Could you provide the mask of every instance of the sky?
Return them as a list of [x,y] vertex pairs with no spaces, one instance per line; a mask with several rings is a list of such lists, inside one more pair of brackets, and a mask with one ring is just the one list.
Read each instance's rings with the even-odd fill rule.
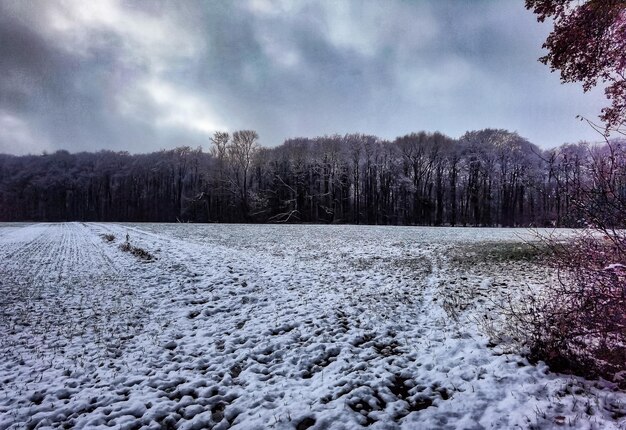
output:
[[359,132],[390,139],[415,131],[439,131],[457,139],[467,130],[503,128],[516,132],[543,148],[584,140],[598,141],[598,134],[575,115],[595,119],[606,102],[600,88],[585,94],[579,84],[561,84],[558,75],[536,60],[544,53],[541,46],[552,26],[538,23],[532,13],[524,9],[523,0],[330,0],[326,1],[246,0],[225,1],[197,0],[0,0],[0,153],[34,154],[64,149],[72,152],[104,150],[143,152],[185,146],[209,148],[211,135],[217,130],[255,129],[263,146],[275,146],[292,137]]

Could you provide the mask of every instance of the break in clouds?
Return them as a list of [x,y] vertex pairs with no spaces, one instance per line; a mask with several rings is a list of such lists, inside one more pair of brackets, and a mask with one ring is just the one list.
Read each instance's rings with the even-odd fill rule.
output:
[[144,1],[100,0],[92,3],[79,0],[32,1],[2,0],[0,8],[0,153],[24,154],[63,149],[74,151],[108,149],[144,152],[184,145],[207,147],[214,130],[256,129],[264,146],[276,146],[289,137],[354,132],[371,133],[387,139],[416,130],[438,130],[455,138],[468,130],[490,127],[514,130],[544,148],[585,139],[597,140],[597,135],[574,116],[596,117],[604,103],[601,90],[585,95],[578,85],[561,86],[557,75],[548,73],[547,67],[537,62],[549,26],[536,23],[534,15],[524,9],[523,1],[321,1]]

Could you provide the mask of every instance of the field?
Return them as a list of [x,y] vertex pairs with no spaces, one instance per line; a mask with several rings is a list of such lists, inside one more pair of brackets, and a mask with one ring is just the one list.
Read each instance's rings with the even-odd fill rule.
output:
[[504,346],[493,346],[485,332],[494,316],[494,305],[504,294],[553,282],[553,275],[535,262],[534,231],[507,229],[423,228],[411,227],[206,225],[186,224],[63,224],[0,224],[0,429],[44,428],[197,429],[347,429],[367,426],[372,429],[419,429],[442,428],[487,429],[572,427],[601,429],[626,428],[626,395],[605,381],[586,381],[573,376],[554,374],[542,363],[533,364]]

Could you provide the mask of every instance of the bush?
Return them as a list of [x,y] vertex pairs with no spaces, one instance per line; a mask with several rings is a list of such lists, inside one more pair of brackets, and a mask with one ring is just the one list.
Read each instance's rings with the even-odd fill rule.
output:
[[620,264],[624,259],[619,235],[612,236],[600,235],[597,231],[585,230],[577,235],[574,240],[566,242],[553,238],[542,238],[553,252],[548,261],[556,270],[558,281],[544,289],[529,289],[519,298],[508,297],[501,309],[506,319],[506,334],[528,347],[529,358],[544,361],[555,371],[572,373],[587,377],[606,377],[626,388],[626,380],[621,379],[626,369],[626,266]]
[[131,245],[129,240],[130,240],[128,233],[126,236],[126,241],[120,245],[120,249],[124,252],[128,252],[132,254],[137,257],[147,261],[155,259],[154,255],[147,251],[141,248]]
[[571,200],[572,207],[588,228],[579,232],[571,241],[565,241],[552,237],[541,238],[551,252],[549,262],[556,270],[558,281],[544,289],[529,291],[519,300],[515,301],[510,298],[503,308],[510,334],[528,346],[531,358],[546,361],[554,370],[567,371],[589,377],[601,376],[613,380],[626,389],[626,229],[626,147],[623,142],[607,142],[605,147],[590,148],[589,180],[578,185],[579,198]]

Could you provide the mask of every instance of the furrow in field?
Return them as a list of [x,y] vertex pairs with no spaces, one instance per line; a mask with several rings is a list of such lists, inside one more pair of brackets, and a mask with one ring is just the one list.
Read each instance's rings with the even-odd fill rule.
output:
[[[32,402],[18,395],[8,397],[8,393],[23,393],[26,388],[47,379],[46,389],[58,392],[67,388],[69,374],[83,374],[83,381],[101,379],[100,371],[121,355],[125,343],[141,329],[146,311],[141,306],[141,297],[129,289],[126,262],[115,263],[110,251],[81,224],[51,224],[35,228],[38,234],[25,231],[23,244],[17,238],[11,241],[12,251],[7,254],[2,266],[5,275],[0,285],[4,300],[0,302],[0,351],[3,359],[0,368],[1,391],[5,393],[4,400],[0,405],[0,428],[11,422],[11,413]],[[13,417],[14,428],[22,428],[18,419]]]
[[[517,355],[499,355],[486,347],[487,339],[478,333],[469,307],[456,319],[449,314],[446,292],[457,292],[463,276],[469,289],[479,280],[484,291],[490,290],[484,274],[457,271],[447,254],[473,232],[445,229],[401,229],[323,226],[230,226],[66,224],[48,226],[28,251],[10,262],[12,268],[46,262],[46,269],[23,267],[21,274],[38,280],[50,303],[24,309],[24,315],[41,314],[44,331],[27,326],[3,327],[10,339],[36,338],[34,344],[13,344],[13,363],[0,368],[5,388],[16,394],[0,401],[0,426],[63,426],[77,428],[235,428],[448,428],[507,428],[549,424],[554,414],[568,414],[575,395],[560,393],[567,379],[548,374],[545,366],[532,366]],[[128,233],[132,245],[146,250],[157,258],[145,261],[118,248]],[[532,413],[538,408],[547,411],[556,395],[565,406],[556,406],[542,418]],[[504,232],[487,235],[488,239],[509,240]],[[99,238],[104,232],[115,236],[110,243]],[[611,424],[602,411],[601,422]]]

